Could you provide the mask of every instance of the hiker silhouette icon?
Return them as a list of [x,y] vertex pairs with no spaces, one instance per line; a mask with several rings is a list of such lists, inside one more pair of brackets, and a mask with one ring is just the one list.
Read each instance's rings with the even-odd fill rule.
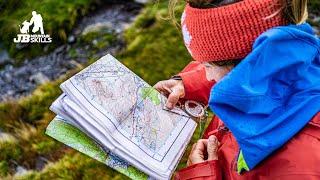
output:
[[41,34],[44,34],[43,24],[42,20],[43,20],[41,15],[39,13],[38,15],[36,11],[32,11],[32,17],[30,21],[31,24],[33,24],[33,27],[32,32],[35,33],[39,31],[40,29]]
[[[35,11],[32,11],[32,16],[30,20],[30,21],[25,20],[21,25],[19,25],[20,34],[17,34],[17,37],[13,38],[14,43],[51,43],[52,41],[52,39],[49,34],[45,34],[44,32],[43,23],[43,19],[41,15]],[[30,33],[30,28],[32,28],[32,33]]]
[[26,34],[29,33],[29,27],[33,24],[25,20],[22,24],[23,25],[22,28],[19,24],[20,30],[20,31],[22,34]]

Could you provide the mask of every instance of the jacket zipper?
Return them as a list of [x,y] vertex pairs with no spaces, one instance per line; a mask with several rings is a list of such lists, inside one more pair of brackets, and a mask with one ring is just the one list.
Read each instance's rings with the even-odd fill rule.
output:
[[221,131],[229,131],[229,130],[226,126],[222,125],[224,126],[219,126],[218,128],[218,132]]
[[225,126],[223,125],[224,126],[220,126],[216,129],[208,133],[208,137],[212,135],[218,136],[217,135],[218,133],[222,131],[225,131],[226,132],[230,130]]

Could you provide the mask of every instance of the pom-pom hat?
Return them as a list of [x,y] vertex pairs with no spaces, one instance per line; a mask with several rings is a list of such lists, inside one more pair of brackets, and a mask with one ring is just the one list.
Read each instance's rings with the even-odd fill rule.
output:
[[251,52],[254,40],[262,33],[268,29],[277,26],[283,25],[287,24],[280,12],[279,1],[277,0],[244,0],[239,2],[215,8],[210,8],[204,9],[194,8],[187,4],[181,19],[184,42],[189,52],[194,60],[202,62],[217,61],[241,59],[243,58]]

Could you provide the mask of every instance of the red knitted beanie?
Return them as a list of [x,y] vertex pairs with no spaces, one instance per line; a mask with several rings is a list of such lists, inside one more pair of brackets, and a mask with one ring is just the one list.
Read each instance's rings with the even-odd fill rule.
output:
[[282,13],[275,13],[279,11],[279,1],[275,0],[244,0],[239,2],[215,8],[202,9],[194,8],[187,4],[181,19],[184,41],[187,48],[194,60],[203,62],[242,59],[251,52],[254,40],[262,33],[268,29],[277,26],[286,24],[286,22],[282,16]]

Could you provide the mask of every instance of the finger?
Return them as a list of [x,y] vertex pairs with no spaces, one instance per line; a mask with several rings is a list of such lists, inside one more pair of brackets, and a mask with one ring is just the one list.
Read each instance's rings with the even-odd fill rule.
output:
[[192,164],[192,163],[190,159],[190,157],[187,161],[187,166],[193,165]]
[[194,148],[194,151],[199,151],[204,152],[205,151],[207,146],[207,141],[209,140],[205,139],[201,139],[199,140],[198,140]]
[[153,87],[157,90],[159,91],[163,90],[163,88],[164,82],[162,81],[157,82]]
[[196,145],[196,143],[195,143],[192,145],[191,152],[195,150],[194,149]]
[[172,93],[172,91],[169,87],[165,86],[163,87],[168,93],[168,94]]
[[180,98],[181,94],[181,92],[180,92],[176,89],[175,89],[169,94],[168,99],[166,104],[167,108],[172,109],[173,109],[175,105],[176,105]]
[[166,95],[170,94],[172,92],[168,86],[167,88],[167,84],[166,81],[161,81],[157,83],[153,86],[153,87],[158,91],[163,94]]
[[218,158],[218,154],[217,154],[219,143],[216,137],[216,136],[213,135],[209,137],[207,143],[208,161],[209,160],[217,160]]
[[188,161],[189,161],[189,164],[198,163],[205,161],[206,148],[205,141],[207,140],[199,140],[195,145],[194,143],[193,151],[190,153]]
[[177,84],[176,80],[168,79],[170,80],[163,80],[156,83],[153,87],[156,89],[165,89],[169,90],[169,89]]

